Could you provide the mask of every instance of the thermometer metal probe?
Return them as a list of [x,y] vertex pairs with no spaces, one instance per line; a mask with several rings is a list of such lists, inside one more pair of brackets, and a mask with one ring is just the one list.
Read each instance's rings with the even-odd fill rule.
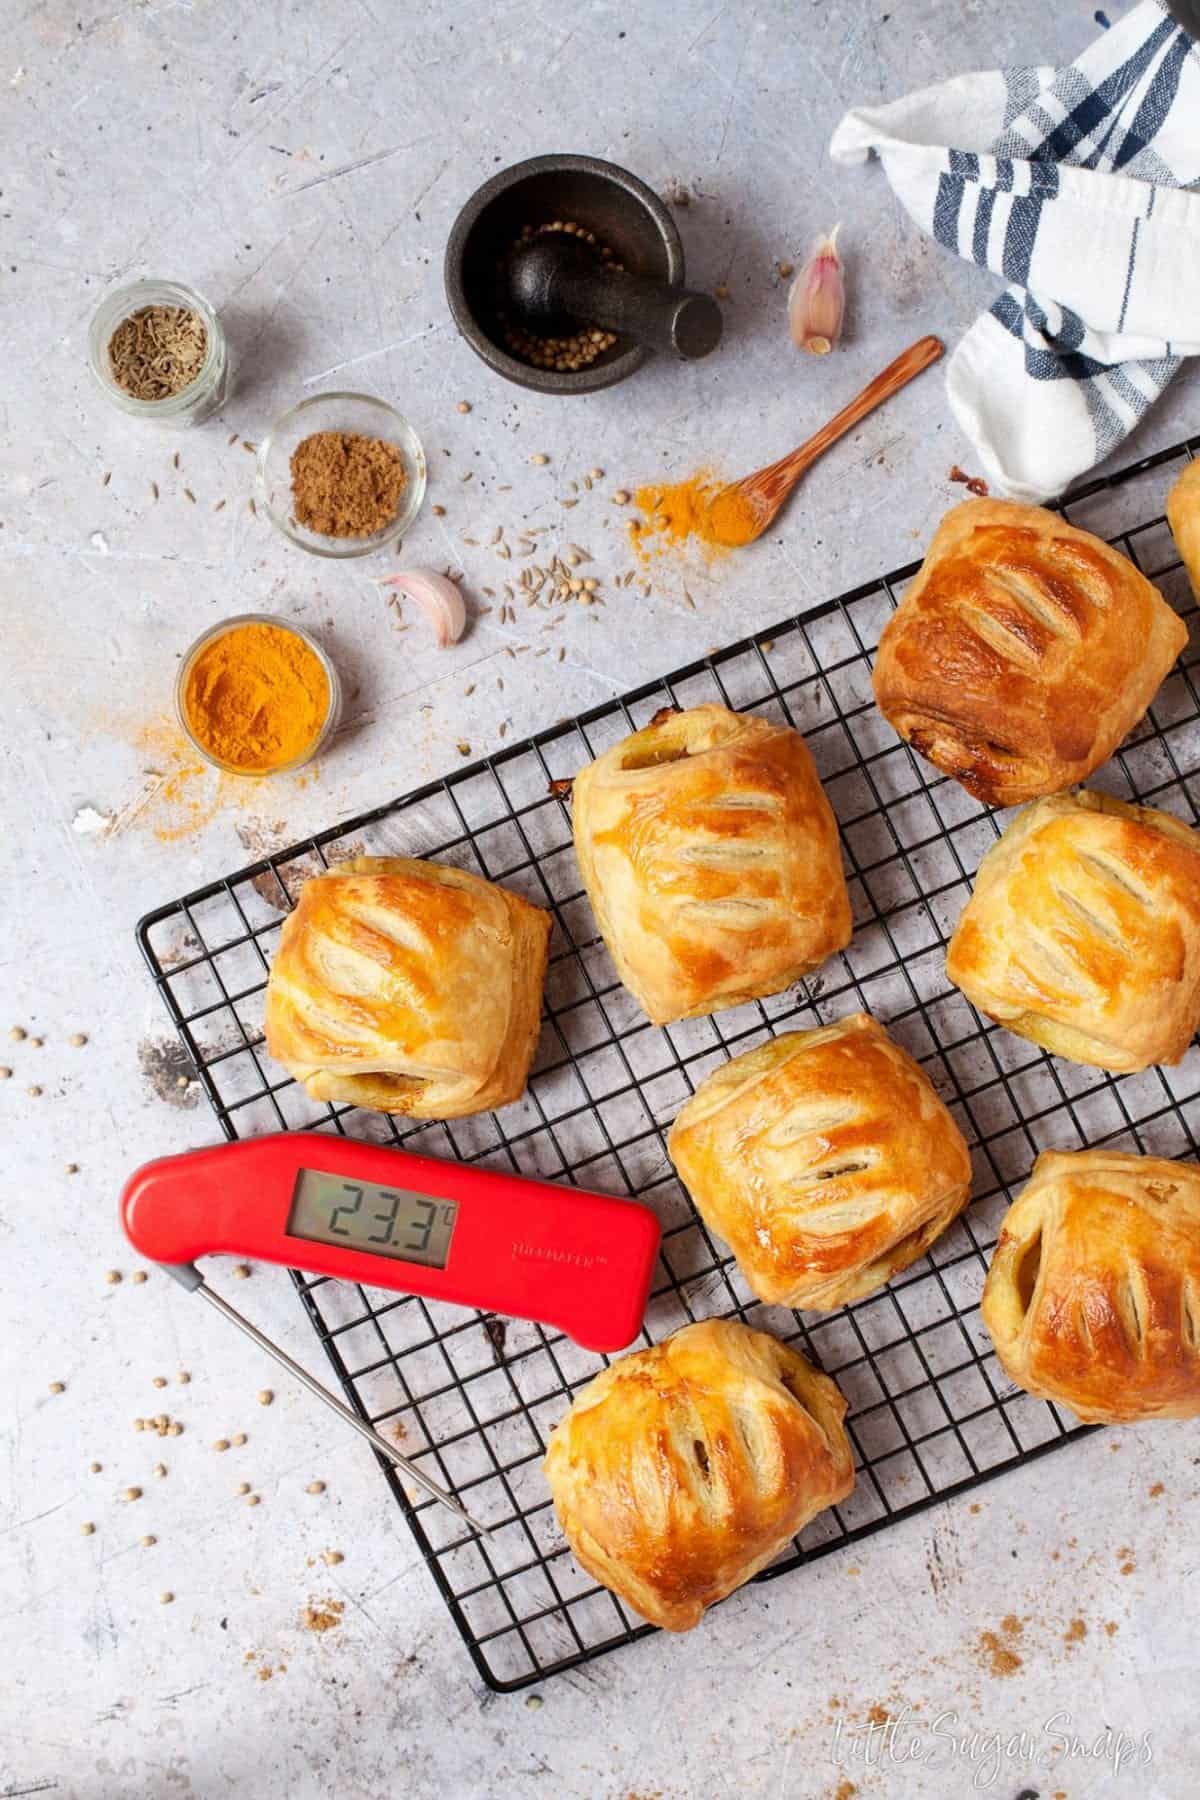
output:
[[455,1514],[477,1533],[488,1534],[491,1528],[476,1520],[455,1497],[442,1488],[357,1415],[279,1346],[205,1283],[200,1271],[191,1264],[163,1264],[164,1270],[188,1290],[196,1293],[272,1357],[362,1437],[432,1497]]

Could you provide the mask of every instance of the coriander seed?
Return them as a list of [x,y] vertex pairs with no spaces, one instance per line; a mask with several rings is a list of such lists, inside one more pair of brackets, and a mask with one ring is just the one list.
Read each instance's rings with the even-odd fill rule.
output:
[[60,1381],[52,1381],[49,1385],[49,1392],[53,1395],[61,1395],[65,1390],[65,1384]]
[[93,1522],[87,1521],[80,1524],[80,1531],[82,1535],[89,1536],[93,1534],[95,1530],[95,1526]]
[[94,1474],[97,1473],[102,1472],[102,1464],[93,1460],[89,1465],[89,1472]]
[[143,1496],[143,1491],[141,1487],[137,1486],[132,1486],[125,1489],[124,1498],[127,1502],[133,1502],[139,1499]]
[[273,1403],[274,1396],[273,1391],[268,1389],[263,1389],[257,1394],[258,1403],[263,1406],[268,1406]]
[[238,1432],[232,1435],[231,1442],[234,1447],[241,1447],[245,1445],[247,1441],[247,1435],[242,1432]]
[[176,1380],[179,1385],[188,1385],[191,1379],[190,1372],[183,1370],[177,1373]]
[[155,1376],[152,1380],[152,1385],[157,1389],[161,1389],[167,1386],[166,1378],[161,1376]]
[[530,462],[535,466],[545,466],[549,463],[550,459],[548,455],[544,453],[537,453],[530,457]]
[[80,1031],[72,1034],[68,1041],[72,1047],[84,1047],[88,1042],[88,1036]]
[[10,1028],[9,1035],[13,1041],[23,1041],[27,1036],[26,1029],[19,1025],[15,1025]]
[[234,1491],[237,1496],[242,1497],[247,1495],[251,1492],[250,1483],[243,1482],[238,1484]]
[[[79,1165],[76,1163],[68,1163],[64,1165],[65,1171],[68,1175],[73,1175],[79,1172]],[[135,1275],[134,1280],[138,1279]]]
[[39,1085],[32,1085],[27,1088],[27,1094],[31,1097],[41,1097],[43,1094],[43,1088]]
[[152,1472],[156,1478],[164,1478],[167,1474],[167,1469],[165,1465],[160,1462],[154,1465]]
[[456,409],[459,414],[465,415],[470,413],[472,409],[470,403],[465,400],[461,400],[457,405]]
[[7,1080],[11,1078],[13,1072],[10,1067],[0,1067],[0,1080]]
[[247,1496],[246,1503],[249,1506],[257,1506],[260,1502],[260,1495],[252,1493]]
[[157,1538],[151,1534],[147,1534],[140,1537],[140,1545],[143,1547],[153,1547],[157,1542]]
[[168,1590],[160,1594],[159,1599],[160,1603],[165,1605],[173,1603],[175,1598],[174,1594]]
[[104,1280],[107,1285],[115,1285],[121,1282],[122,1279],[121,1272],[115,1269],[111,1269],[105,1272]]
[[131,1281],[135,1284],[142,1284],[146,1282],[147,1278],[147,1273],[143,1270],[135,1270],[131,1276]]
[[324,1492],[326,1484],[323,1481],[317,1480],[309,1483],[306,1488],[306,1492],[311,1495],[318,1495]]
[[228,1439],[221,1438],[214,1441],[212,1448],[217,1452],[226,1452],[230,1447],[230,1443]]
[[244,1263],[240,1263],[235,1265],[232,1271],[233,1276],[238,1279],[245,1279],[249,1277],[251,1272],[250,1266]]

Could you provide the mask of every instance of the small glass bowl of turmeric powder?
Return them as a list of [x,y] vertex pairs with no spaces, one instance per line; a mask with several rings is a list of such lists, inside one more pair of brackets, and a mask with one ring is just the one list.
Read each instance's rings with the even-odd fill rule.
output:
[[305,628],[268,614],[250,613],[229,618],[202,634],[183,656],[176,680],[174,704],[182,730],[203,758],[225,773],[255,777],[297,770],[317,755],[336,728],[342,697],[337,671],[319,642]]

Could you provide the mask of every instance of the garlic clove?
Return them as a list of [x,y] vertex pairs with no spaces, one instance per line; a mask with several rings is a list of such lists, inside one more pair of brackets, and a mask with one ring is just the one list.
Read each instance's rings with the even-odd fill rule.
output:
[[833,231],[818,238],[814,244],[808,261],[793,283],[788,295],[788,318],[792,339],[797,347],[815,354],[827,354],[841,338],[845,297],[843,267],[836,243],[840,225],[836,225]]
[[460,640],[465,627],[466,609],[462,594],[456,584],[443,574],[430,569],[415,569],[378,580],[377,585],[395,588],[419,607],[432,625],[438,648],[444,648]]

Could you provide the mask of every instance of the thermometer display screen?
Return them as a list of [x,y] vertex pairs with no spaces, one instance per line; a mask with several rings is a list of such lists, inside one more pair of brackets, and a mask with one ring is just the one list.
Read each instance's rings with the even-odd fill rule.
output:
[[355,1180],[303,1168],[298,1174],[285,1231],[291,1236],[436,1268],[446,1268],[451,1240],[459,1203],[435,1198],[410,1190]]

